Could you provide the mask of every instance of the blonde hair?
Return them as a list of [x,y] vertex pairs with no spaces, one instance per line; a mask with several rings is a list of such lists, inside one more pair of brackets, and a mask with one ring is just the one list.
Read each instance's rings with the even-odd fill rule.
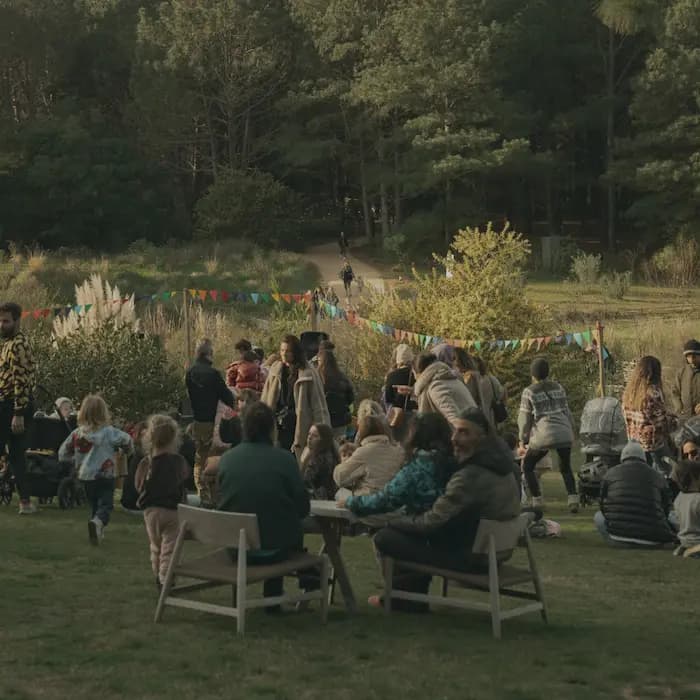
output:
[[357,415],[358,422],[362,420],[362,418],[369,416],[385,416],[385,412],[379,403],[370,399],[363,399],[358,406]]
[[83,399],[78,415],[78,425],[94,431],[109,424],[111,419],[107,405],[103,398],[98,395],[90,394]]
[[642,410],[650,389],[657,388],[663,396],[663,387],[661,375],[661,364],[657,357],[651,356],[643,356],[637,363],[631,375],[624,392],[623,399],[623,406],[629,410],[634,410],[638,411]]
[[175,451],[179,448],[180,436],[180,430],[178,425],[175,420],[165,415],[157,414],[149,417],[147,431],[144,439],[144,443],[148,452],[159,451]]

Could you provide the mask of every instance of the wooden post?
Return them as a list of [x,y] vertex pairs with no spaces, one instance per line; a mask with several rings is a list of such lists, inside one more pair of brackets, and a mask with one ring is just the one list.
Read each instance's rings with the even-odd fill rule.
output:
[[190,365],[192,358],[191,331],[188,290],[183,288],[183,308],[184,320],[186,335],[186,366]]
[[605,396],[606,389],[605,384],[605,372],[603,350],[603,335],[604,327],[599,320],[596,323],[596,332],[597,350],[599,369],[599,394],[602,398]]

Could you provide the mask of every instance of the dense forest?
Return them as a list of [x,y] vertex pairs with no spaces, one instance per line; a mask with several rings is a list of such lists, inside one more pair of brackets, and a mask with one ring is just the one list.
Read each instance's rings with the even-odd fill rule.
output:
[[262,242],[291,244],[344,230],[369,237],[396,251],[449,242],[457,227],[507,220],[525,234],[574,234],[607,249],[638,240],[653,245],[697,223],[700,194],[700,0],[186,0],[0,0],[0,242],[118,249],[135,240],[246,237]]

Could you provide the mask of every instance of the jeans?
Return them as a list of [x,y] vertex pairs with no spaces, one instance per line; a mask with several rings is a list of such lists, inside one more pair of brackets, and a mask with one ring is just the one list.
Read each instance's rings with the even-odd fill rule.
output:
[[82,482],[84,486],[88,502],[91,508],[91,518],[97,517],[105,527],[109,522],[111,513],[113,509],[113,503],[115,486],[116,480],[112,478],[99,478],[94,480]]
[[194,421],[194,428],[195,453],[194,474],[195,487],[200,495],[202,487],[201,479],[212,445],[214,434],[214,422],[204,422]]
[[[528,449],[523,461],[523,470],[528,488],[533,497],[538,497],[542,495],[535,471],[537,463],[547,454],[547,450],[536,450]],[[577,494],[575,480],[572,472],[571,463],[571,448],[557,448],[556,450],[560,461],[560,472],[566,488],[567,494],[571,496]]]
[[22,433],[16,434],[12,432],[11,426],[14,413],[14,403],[10,401],[2,401],[0,405],[0,454],[4,454],[6,446],[9,453],[9,468],[14,477],[20,501],[26,501],[30,499],[31,493],[30,485],[26,475],[26,457],[25,453],[29,445],[29,432],[33,410],[30,406],[24,413],[25,429]]
[[[463,552],[438,549],[432,546],[425,536],[406,533],[387,527],[378,531],[374,538],[374,544],[380,556],[384,555],[395,559],[423,564],[451,570],[481,572],[485,568],[478,562],[469,560]],[[431,576],[401,570],[399,567],[394,567],[392,587],[398,590],[427,594],[430,586]],[[392,609],[410,611],[427,610],[427,604],[401,600],[392,600]]]

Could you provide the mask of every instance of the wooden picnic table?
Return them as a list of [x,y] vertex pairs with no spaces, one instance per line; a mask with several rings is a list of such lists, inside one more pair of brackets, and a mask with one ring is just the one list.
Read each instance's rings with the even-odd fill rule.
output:
[[340,550],[341,528],[344,523],[357,523],[357,517],[348,509],[338,507],[336,501],[311,500],[311,514],[319,526],[325,545],[325,552],[330,558],[334,571],[334,575],[340,587],[347,610],[351,613],[357,612],[357,604],[349,577]]

